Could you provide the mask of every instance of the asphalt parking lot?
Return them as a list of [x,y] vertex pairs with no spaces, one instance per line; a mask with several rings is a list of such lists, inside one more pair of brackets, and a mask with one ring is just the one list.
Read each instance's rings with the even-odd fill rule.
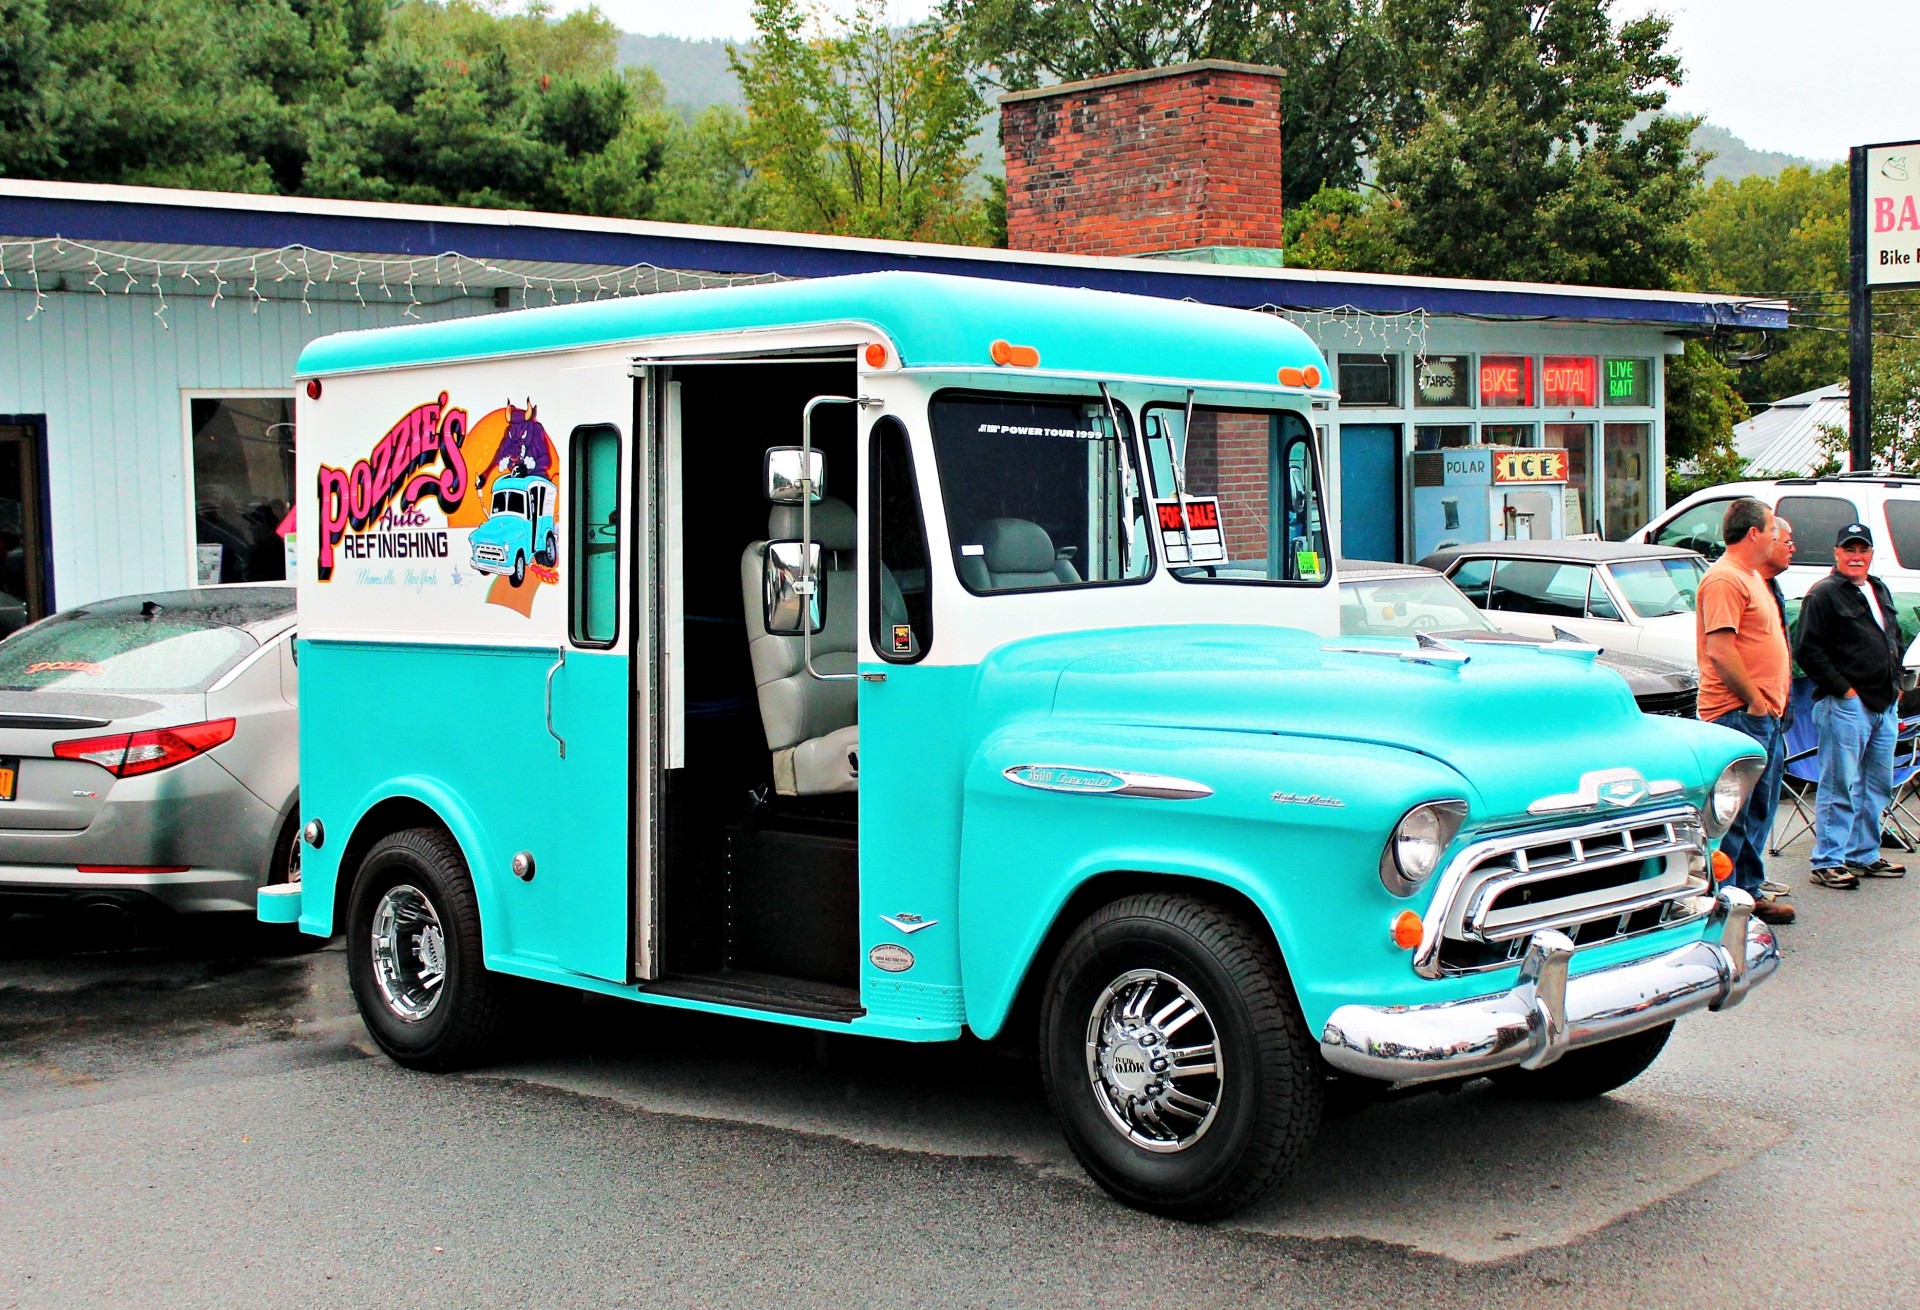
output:
[[1847,893],[1806,887],[1804,844],[1775,866],[1797,890],[1802,922],[1782,930],[1784,968],[1738,1010],[1688,1021],[1650,1073],[1610,1099],[1569,1107],[1512,1102],[1486,1087],[1403,1098],[1332,1121],[1292,1185],[1258,1209],[1216,1226],[1181,1225],[1120,1209],[1086,1182],[1052,1126],[1032,1066],[1016,1052],[975,1043],[913,1048],[597,1001],[561,1004],[519,1057],[483,1072],[438,1077],[408,1073],[373,1055],[346,994],[340,946],[309,954],[262,942],[246,925],[215,926],[110,950],[48,920],[15,919],[0,931],[0,1306],[369,1304],[397,1299],[455,1305],[1422,1305],[1748,1305],[1887,1306],[1920,1300],[1920,1154],[1909,1093],[1920,1067],[1911,1041],[1920,874]]

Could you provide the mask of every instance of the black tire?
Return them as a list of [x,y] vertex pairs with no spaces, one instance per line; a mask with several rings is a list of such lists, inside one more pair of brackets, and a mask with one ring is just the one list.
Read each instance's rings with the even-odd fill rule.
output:
[[511,586],[518,587],[523,584],[526,574],[527,561],[524,553],[516,551],[510,578]]
[[[484,1062],[498,1050],[510,1026],[508,982],[484,969],[479,915],[471,880],[459,849],[444,831],[422,827],[385,836],[370,849],[356,876],[347,919],[348,974],[352,993],[371,1036],[392,1059],[411,1068],[441,1072]],[[391,947],[375,944],[376,918],[386,928],[391,915]]]
[[1496,1071],[1491,1077],[1505,1092],[1534,1099],[1568,1102],[1586,1100],[1605,1095],[1638,1077],[1654,1062],[1666,1044],[1675,1026],[1671,1022],[1648,1030],[1570,1052],[1544,1068],[1530,1071],[1516,1067]]
[[[1309,1146],[1321,1119],[1324,1074],[1278,957],[1264,931],[1235,912],[1189,896],[1153,892],[1123,898],[1096,911],[1071,934],[1054,966],[1041,1004],[1040,1064],[1050,1103],[1076,1156],[1096,1182],[1122,1202],[1172,1217],[1197,1220],[1222,1216],[1256,1201],[1279,1184]],[[1180,1045],[1150,1023],[1120,1039],[1103,1018],[1124,1019],[1130,995],[1149,1021],[1175,1001],[1197,1008],[1178,1040],[1199,1043],[1211,1025],[1217,1077],[1201,1066],[1178,1080],[1171,1074],[1128,1091],[1127,1081],[1150,1080],[1167,1067],[1162,1052]],[[1211,1108],[1206,1114],[1169,1107],[1164,1099],[1182,1093]],[[1136,1112],[1150,1101],[1165,1119],[1142,1121]]]
[[[266,885],[277,886],[298,880],[301,857],[304,849],[297,797],[291,812],[276,837]],[[329,939],[304,933],[297,924],[269,924],[254,922],[256,938],[263,952],[275,955],[297,954],[320,950],[328,944]]]
[[554,533],[550,532],[545,536],[542,549],[535,554],[535,562],[545,567],[552,567],[557,561],[557,541]]

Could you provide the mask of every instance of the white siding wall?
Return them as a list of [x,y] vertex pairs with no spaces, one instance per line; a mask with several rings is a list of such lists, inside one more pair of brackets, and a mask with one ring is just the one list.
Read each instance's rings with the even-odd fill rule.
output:
[[[270,301],[251,310],[243,288],[210,307],[207,295],[167,295],[166,327],[155,317],[153,296],[69,292],[50,294],[41,313],[30,322],[33,294],[0,290],[0,414],[45,415],[55,602],[62,608],[125,592],[191,585],[191,533],[182,392],[292,391],[291,373],[303,345],[330,332],[403,323],[404,302],[369,303]],[[417,309],[418,319],[440,319],[489,312],[492,300],[478,296]]]

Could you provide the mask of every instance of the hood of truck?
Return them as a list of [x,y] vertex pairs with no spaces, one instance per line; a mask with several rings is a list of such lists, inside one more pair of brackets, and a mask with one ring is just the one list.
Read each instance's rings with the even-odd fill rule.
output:
[[[1417,752],[1454,768],[1475,793],[1475,823],[1526,821],[1528,806],[1543,797],[1581,791],[1582,774],[1608,769],[1635,768],[1648,782],[1678,781],[1693,802],[1727,763],[1754,748],[1739,735],[1701,723],[1643,715],[1621,677],[1594,665],[1592,648],[1542,649],[1493,643],[1450,643],[1469,657],[1465,664],[1408,662],[1414,642],[1388,638],[1332,639],[1291,629],[1250,626],[1194,626],[1129,629],[1040,639],[1005,652],[1004,670],[1038,692],[1050,681],[1049,713],[1055,719],[1267,735],[1284,751],[1286,738],[1362,741]],[[1366,781],[1328,778],[1326,792]]]

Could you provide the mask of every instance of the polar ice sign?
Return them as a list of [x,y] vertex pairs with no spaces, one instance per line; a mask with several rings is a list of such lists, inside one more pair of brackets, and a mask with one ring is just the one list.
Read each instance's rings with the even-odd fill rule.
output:
[[1920,142],[1870,147],[1866,150],[1866,278],[1868,287],[1920,285]]

